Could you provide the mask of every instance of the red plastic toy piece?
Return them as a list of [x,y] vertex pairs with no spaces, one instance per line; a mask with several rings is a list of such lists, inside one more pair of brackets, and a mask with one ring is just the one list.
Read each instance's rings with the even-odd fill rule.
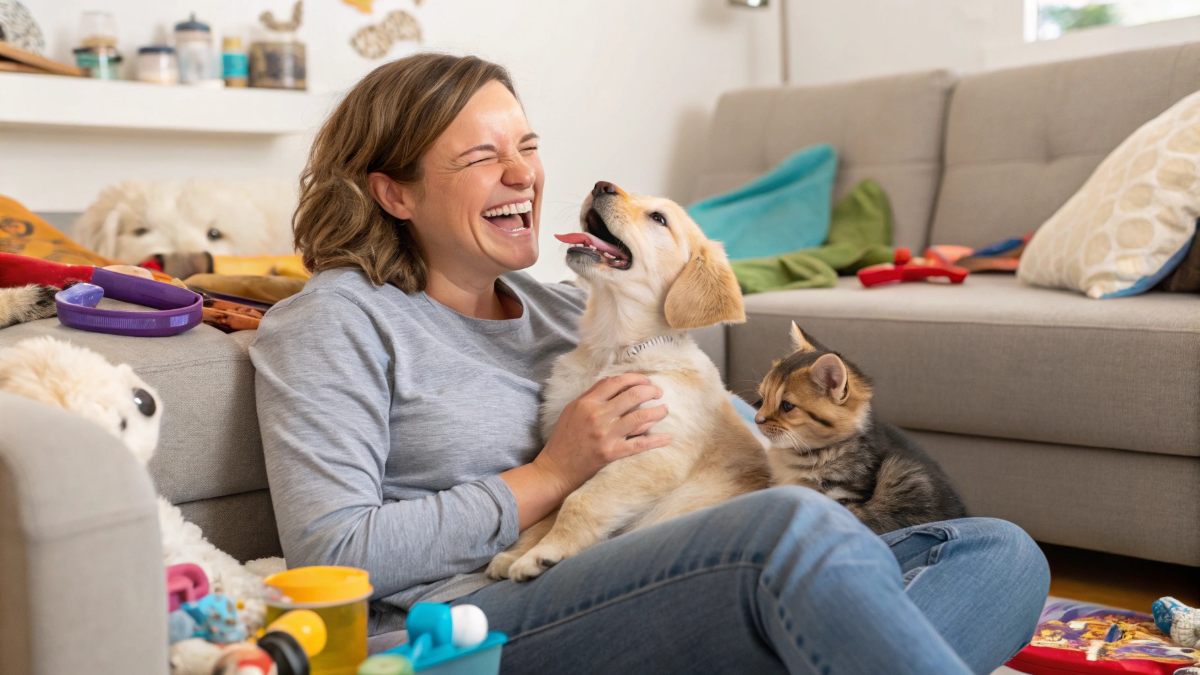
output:
[[909,248],[901,247],[896,249],[893,263],[869,266],[858,271],[857,275],[861,283],[866,287],[871,287],[884,284],[901,282],[920,281],[936,278],[944,278],[955,284],[961,284],[969,274],[968,270],[961,267],[938,264],[920,258],[914,259]]

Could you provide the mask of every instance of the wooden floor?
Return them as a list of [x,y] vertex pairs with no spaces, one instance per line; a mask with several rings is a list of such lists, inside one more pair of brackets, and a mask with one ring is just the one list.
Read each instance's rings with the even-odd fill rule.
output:
[[1050,595],[1150,613],[1151,602],[1163,596],[1173,596],[1192,607],[1200,607],[1200,568],[1183,566],[1041,543],[1051,570]]

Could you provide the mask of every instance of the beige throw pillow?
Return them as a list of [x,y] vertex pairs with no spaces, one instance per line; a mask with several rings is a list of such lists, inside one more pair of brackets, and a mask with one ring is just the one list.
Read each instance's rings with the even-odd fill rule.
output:
[[1079,290],[1094,298],[1120,297],[1147,291],[1171,271],[1187,253],[1200,213],[1200,91],[1187,97],[1137,130],[1104,159],[1083,186],[1036,232],[1022,256],[1017,275],[1025,284]]

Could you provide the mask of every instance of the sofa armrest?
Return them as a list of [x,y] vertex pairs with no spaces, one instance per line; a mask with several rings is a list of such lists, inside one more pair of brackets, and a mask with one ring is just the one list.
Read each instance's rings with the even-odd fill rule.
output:
[[63,410],[0,392],[0,650],[3,672],[38,674],[81,673],[111,674],[167,672],[167,635],[165,585],[155,494],[147,472],[117,440],[89,422]]

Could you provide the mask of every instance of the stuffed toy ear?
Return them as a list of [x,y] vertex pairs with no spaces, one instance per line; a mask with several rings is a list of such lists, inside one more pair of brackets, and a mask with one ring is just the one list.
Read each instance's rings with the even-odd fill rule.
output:
[[848,397],[848,371],[843,361],[836,354],[828,353],[818,358],[811,367],[810,374],[811,379],[825,390],[833,401],[839,405],[844,404]]
[[811,343],[796,323],[792,320],[790,330],[790,334],[794,350],[801,352],[812,352],[817,351],[816,347]]
[[723,250],[719,244],[702,239],[693,249],[693,254],[668,291],[665,301],[664,312],[668,325],[674,329],[687,330],[722,323],[742,323],[746,320],[741,292],[736,278]]

